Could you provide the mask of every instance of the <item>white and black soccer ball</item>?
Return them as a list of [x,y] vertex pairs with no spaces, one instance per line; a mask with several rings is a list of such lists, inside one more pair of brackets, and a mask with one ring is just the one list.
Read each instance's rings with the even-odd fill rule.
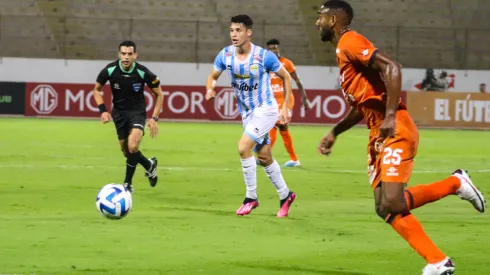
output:
[[110,219],[121,219],[127,215],[130,211],[132,207],[132,195],[123,185],[111,183],[103,186],[97,195],[96,202],[96,206],[99,212],[106,217]]

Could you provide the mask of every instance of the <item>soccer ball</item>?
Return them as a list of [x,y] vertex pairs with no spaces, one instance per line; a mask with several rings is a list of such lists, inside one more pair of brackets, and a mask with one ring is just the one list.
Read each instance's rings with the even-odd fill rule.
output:
[[97,196],[96,201],[96,206],[99,212],[106,217],[110,219],[121,219],[127,215],[130,211],[132,207],[132,195],[123,185],[111,183],[106,185],[102,187]]

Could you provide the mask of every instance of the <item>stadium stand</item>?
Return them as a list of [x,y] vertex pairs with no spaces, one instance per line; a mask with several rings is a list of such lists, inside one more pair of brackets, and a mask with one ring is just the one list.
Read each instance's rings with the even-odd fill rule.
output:
[[[247,13],[255,20],[253,43],[264,45],[266,40],[274,37],[282,41],[283,53],[300,65],[335,65],[335,57],[332,47],[325,46],[319,39],[318,32],[314,26],[317,16],[316,12],[323,1],[315,0],[249,0],[246,5],[227,0],[166,0],[140,1],[135,13],[134,1],[124,0],[25,0],[21,1],[0,1],[0,56],[81,59],[115,59],[115,44],[124,39],[132,39],[138,42],[141,60],[210,63],[219,49],[229,43],[228,26],[230,16],[239,13]],[[406,67],[421,68],[429,67],[487,69],[490,63],[490,39],[487,34],[490,27],[490,2],[479,0],[352,0],[355,11],[354,27]]]

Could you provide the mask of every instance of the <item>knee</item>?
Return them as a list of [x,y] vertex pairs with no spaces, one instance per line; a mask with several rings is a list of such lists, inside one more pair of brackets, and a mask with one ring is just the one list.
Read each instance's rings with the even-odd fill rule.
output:
[[241,158],[247,158],[251,156],[252,154],[249,149],[241,146],[238,147],[238,152]]
[[128,149],[124,148],[121,149],[121,150],[125,158],[126,157],[127,158],[129,154],[129,153]]
[[380,204],[381,205],[376,205],[375,210],[376,214],[382,219],[385,220],[388,215],[389,215],[390,211],[388,211],[386,207],[384,205]]
[[268,155],[258,155],[257,158],[259,165],[266,167],[272,164],[273,161],[272,156]]
[[128,144],[128,153],[132,154],[138,152],[139,148],[140,147],[136,144]]
[[403,213],[407,211],[408,210],[405,202],[399,198],[397,197],[386,197],[381,203],[379,207],[382,214],[386,216],[390,213]]
[[279,124],[277,125],[280,131],[287,131],[288,129],[288,125],[286,124]]
[[238,144],[238,152],[241,158],[248,158],[252,156],[252,152],[253,148],[251,149],[249,145],[245,142],[241,141]]

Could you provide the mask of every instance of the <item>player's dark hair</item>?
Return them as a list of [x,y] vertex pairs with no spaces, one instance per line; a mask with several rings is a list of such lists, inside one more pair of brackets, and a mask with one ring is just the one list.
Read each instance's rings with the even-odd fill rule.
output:
[[136,46],[135,42],[134,42],[130,40],[125,40],[127,41],[124,41],[119,44],[119,48],[118,49],[120,50],[122,46],[127,47],[133,47],[133,48],[136,53]]
[[231,23],[239,23],[244,24],[247,29],[251,29],[253,25],[253,21],[252,20],[248,15],[244,14],[239,14],[232,17],[231,18]]
[[277,39],[271,39],[266,42],[267,46],[272,45],[280,45],[280,41]]
[[348,16],[348,22],[346,23],[350,24],[354,16],[353,8],[352,8],[350,4],[345,1],[341,0],[329,0],[324,3],[322,7],[324,8],[340,10],[344,11]]

